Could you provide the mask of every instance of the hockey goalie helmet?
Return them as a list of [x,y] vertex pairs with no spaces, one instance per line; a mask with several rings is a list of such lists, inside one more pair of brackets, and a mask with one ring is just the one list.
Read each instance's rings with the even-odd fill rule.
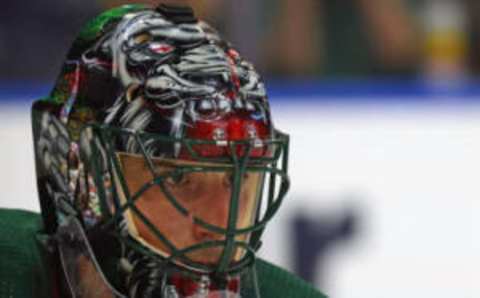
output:
[[[251,266],[265,225],[276,212],[288,188],[287,165],[288,137],[273,128],[264,84],[250,63],[245,60],[206,23],[196,20],[189,8],[162,6],[155,9],[137,5],[115,8],[99,16],[86,26],[71,48],[62,72],[50,96],[35,103],[33,109],[33,123],[38,182],[42,212],[49,233],[73,230],[89,241],[84,248],[97,267],[105,267],[99,255],[117,255],[119,264],[131,272],[141,259],[165,268],[217,276],[233,274]],[[129,276],[130,284],[137,277]]]

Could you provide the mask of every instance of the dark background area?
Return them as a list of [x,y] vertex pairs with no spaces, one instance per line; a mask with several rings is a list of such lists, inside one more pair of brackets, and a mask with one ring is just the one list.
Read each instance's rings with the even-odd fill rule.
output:
[[[271,78],[331,79],[384,77],[449,79],[476,76],[480,73],[480,2],[473,0],[345,0],[341,1],[329,0],[267,0],[263,1],[251,0],[234,1],[214,0],[169,1],[192,5],[199,16],[216,26],[248,59],[253,61],[265,76]],[[135,1],[91,0],[49,0],[43,1],[7,0],[2,3],[0,15],[0,81],[23,80],[53,82],[70,44],[85,22],[107,8]],[[161,1],[142,1],[154,5]]]

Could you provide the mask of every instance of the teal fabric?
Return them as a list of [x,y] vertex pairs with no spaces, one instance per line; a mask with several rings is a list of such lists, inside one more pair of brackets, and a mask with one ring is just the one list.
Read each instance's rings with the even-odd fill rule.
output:
[[257,260],[257,272],[261,294],[261,298],[280,298],[278,297],[287,298],[324,298],[326,297],[312,286],[294,275],[263,260]]
[[[52,260],[48,260],[48,255],[40,243],[42,238],[42,224],[40,215],[32,212],[17,210],[0,209],[0,298],[54,298],[51,287],[54,274],[52,267]],[[257,261],[257,274],[262,298],[321,298],[325,297],[312,286],[288,272],[262,260]]]
[[41,226],[41,217],[37,214],[28,211],[12,210],[4,210],[0,209],[0,298],[24,298],[51,297],[49,287],[51,276],[47,265],[37,241]]

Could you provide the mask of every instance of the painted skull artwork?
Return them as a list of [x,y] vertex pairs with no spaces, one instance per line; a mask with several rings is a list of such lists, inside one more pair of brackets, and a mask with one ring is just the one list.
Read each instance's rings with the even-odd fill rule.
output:
[[[60,79],[59,86],[68,86],[67,90],[57,90],[53,95],[60,100],[67,100],[66,95],[71,95],[70,101],[66,106],[63,116],[66,118],[76,101],[84,101],[84,108],[96,108],[88,105],[92,101],[90,92],[96,92],[101,87],[108,87],[97,95],[104,97],[97,99],[106,107],[103,122],[110,124],[118,124],[126,128],[149,131],[150,127],[164,126],[165,131],[176,137],[188,137],[188,128],[193,131],[196,125],[217,120],[225,119],[235,110],[244,110],[255,123],[261,122],[266,128],[269,122],[269,111],[264,84],[250,63],[241,58],[231,46],[220,39],[216,32],[204,22],[176,24],[163,17],[161,13],[151,10],[147,10],[125,16],[115,28],[106,34],[83,52],[69,58],[64,74]],[[108,86],[92,87],[88,94],[78,94],[84,85],[96,80],[100,80],[105,76],[111,76]],[[226,132],[219,129],[207,133],[227,138]],[[256,134],[256,127],[250,126],[249,134]],[[156,123],[158,114],[162,115],[163,123]],[[261,127],[260,133],[266,134],[270,132]],[[206,134],[204,138],[208,139],[211,135]]]
[[[83,293],[76,272],[80,260],[88,260],[112,297],[211,297],[193,295],[222,288],[232,297],[237,297],[239,279],[233,276],[251,270],[265,225],[277,211],[289,187],[287,172],[288,136],[274,129],[264,84],[252,65],[247,61],[209,25],[196,19],[190,9],[163,5],[154,9],[140,5],[127,5],[109,10],[87,24],[73,44],[60,75],[50,95],[36,102],[32,111],[38,183],[42,210],[47,232],[62,240],[59,245],[62,258],[63,265],[72,293]],[[189,279],[196,282],[188,283],[188,291],[175,283]],[[111,268],[121,268],[120,280]],[[152,296],[159,290],[163,295]],[[76,246],[71,241],[84,243]]]
[[[115,123],[128,129],[149,131],[153,128],[163,127],[170,135],[178,138],[185,137],[201,137],[207,139],[227,139],[228,131],[218,125],[208,124],[228,120],[233,110],[243,110],[254,123],[261,123],[258,127],[251,125],[247,133],[254,135],[259,132],[264,136],[269,133],[266,129],[269,122],[265,88],[258,75],[250,64],[239,57],[238,53],[220,40],[214,31],[204,23],[185,24],[175,25],[161,17],[160,13],[148,11],[128,18],[120,23],[109,39],[102,41],[98,48],[111,53],[113,66],[113,76],[118,78],[127,92],[121,95],[109,110],[105,122],[109,124]],[[198,127],[206,127],[201,136],[194,134]],[[163,115],[162,119],[154,116],[159,114]],[[132,142],[126,145],[130,149]]]

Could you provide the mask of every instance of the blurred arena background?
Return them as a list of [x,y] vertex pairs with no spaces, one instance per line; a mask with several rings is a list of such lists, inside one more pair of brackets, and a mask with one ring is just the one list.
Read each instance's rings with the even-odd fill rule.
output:
[[[480,2],[473,0],[272,0],[254,1],[196,0],[171,2],[191,2],[199,15],[214,24],[250,60],[254,61],[266,79],[277,127],[291,134],[291,175],[293,186],[288,199],[266,234],[262,256],[303,276],[334,298],[401,297],[480,298],[480,83]],[[45,1],[3,0],[0,22],[0,207],[39,210],[35,185],[29,109],[33,100],[49,92],[72,40],[84,22],[105,8],[129,2],[110,0],[49,0]]]

